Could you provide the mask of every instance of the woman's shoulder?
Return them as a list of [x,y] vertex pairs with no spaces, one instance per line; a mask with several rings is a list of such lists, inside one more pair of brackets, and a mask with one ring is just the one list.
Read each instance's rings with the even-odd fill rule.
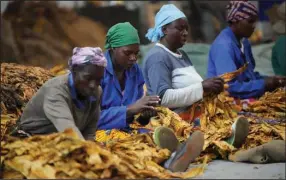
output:
[[158,46],[155,45],[155,46],[150,49],[144,58],[144,61],[146,65],[147,65],[151,63],[151,64],[160,63],[166,63],[166,60],[168,56],[168,52],[167,52],[162,48]]
[[154,56],[165,56],[167,53],[164,49],[156,45],[154,45],[147,53],[145,57],[145,59],[147,59]]

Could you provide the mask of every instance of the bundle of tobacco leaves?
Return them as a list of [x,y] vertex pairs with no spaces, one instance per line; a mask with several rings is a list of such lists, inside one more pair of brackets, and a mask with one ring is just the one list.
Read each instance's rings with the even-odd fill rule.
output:
[[49,68],[62,63],[66,65],[66,61],[70,58],[74,47],[91,47],[98,46],[103,48],[105,43],[105,36],[107,31],[106,27],[99,22],[94,21],[88,17],[79,15],[74,9],[59,7],[57,1],[9,1],[2,15],[1,22],[1,47],[3,47],[2,62],[15,62],[22,64]]
[[10,133],[11,132],[12,132],[17,120],[17,116],[14,114],[1,114],[1,141],[3,140],[4,136]]
[[267,92],[261,97],[258,100],[248,104],[248,107],[244,110],[251,113],[252,113],[253,116],[261,117],[271,119],[277,119],[285,122],[286,118],[286,93],[285,88],[279,88],[272,92]]
[[37,135],[26,139],[8,138],[5,142],[1,140],[1,145],[2,149],[1,153],[2,175],[4,179],[13,178],[34,178],[39,179],[43,178],[47,179],[82,178],[92,179],[105,178],[111,179],[112,178],[132,179],[139,178],[190,178],[202,173],[205,165],[190,170],[184,173],[171,173],[157,164],[170,157],[170,152],[166,149],[158,149],[154,144],[151,137],[146,134],[138,135],[131,138],[120,141],[114,142],[105,148],[95,142],[80,140],[77,136],[71,129],[67,129],[64,133],[56,133],[48,135]]
[[11,63],[1,63],[1,114],[17,114],[17,115],[21,114],[22,107],[30,100],[35,93],[46,81],[55,76],[49,71],[39,67],[25,66],[17,64]]
[[268,122],[259,123],[252,121],[250,121],[250,130],[249,134],[246,139],[246,142],[243,144],[242,149],[247,149],[255,147],[266,143],[272,140],[285,140],[285,132],[286,123],[266,123]]
[[25,105],[32,97],[36,92],[46,81],[55,76],[51,72],[42,68],[38,67],[27,66],[11,63],[1,63],[1,142],[5,134],[9,134],[12,131],[17,119],[19,118]]
[[39,67],[26,66],[17,64],[9,63],[1,63],[1,141],[5,134],[9,134],[13,128],[16,122],[16,119],[20,116],[25,105],[32,97],[41,86],[49,79],[55,76],[63,74],[67,72],[64,65],[58,65],[53,68],[49,70],[44,69]]

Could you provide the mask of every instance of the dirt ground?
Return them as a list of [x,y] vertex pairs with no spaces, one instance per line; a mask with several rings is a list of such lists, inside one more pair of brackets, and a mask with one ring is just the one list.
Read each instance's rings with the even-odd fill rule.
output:
[[220,160],[216,160],[209,163],[203,175],[199,176],[194,179],[285,179],[285,163],[262,164],[237,163]]

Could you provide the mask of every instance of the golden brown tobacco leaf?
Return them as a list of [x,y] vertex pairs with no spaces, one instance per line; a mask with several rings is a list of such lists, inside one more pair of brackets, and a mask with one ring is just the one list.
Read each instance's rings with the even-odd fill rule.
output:
[[220,76],[223,80],[224,79],[225,82],[228,82],[232,80],[240,74],[246,70],[249,64],[248,62],[246,63],[242,66],[242,67],[237,70],[232,72],[226,73]]
[[[158,115],[155,117],[151,118],[150,123],[147,125],[143,127],[144,128],[148,129],[153,130],[157,127],[162,126],[168,127],[174,130],[175,133],[180,140],[184,140],[188,138],[190,134],[193,130],[193,126],[191,125],[187,122],[181,119],[179,115],[169,109],[165,107],[160,106],[154,108],[158,111]],[[135,129],[142,128],[140,125],[136,120],[140,115],[141,114],[135,115],[135,123],[131,124],[130,126]]]
[[[202,110],[202,114],[200,117],[201,130],[204,132],[205,140],[204,150],[202,153],[201,158],[197,158],[200,162],[204,157],[208,156],[215,159],[218,155],[226,159],[228,154],[237,151],[234,147],[228,144],[224,140],[231,135],[231,126],[235,120],[238,116],[237,112],[241,111],[241,107],[239,107],[233,103],[234,99],[225,95],[225,93],[222,93],[217,96],[213,96],[205,97],[203,101],[197,103],[192,106],[193,109],[199,106]],[[260,145],[273,139],[285,139],[285,123],[281,123],[276,125],[270,125],[266,123],[258,123],[251,118],[247,117],[250,122],[250,131],[245,143],[242,148],[246,149]],[[153,118],[150,123],[145,127],[152,129],[159,126],[166,126],[174,130],[178,138],[182,141],[189,137],[189,134],[194,131],[193,124],[183,121],[179,116],[167,108],[161,107],[156,107],[159,111],[159,115]],[[273,99],[284,99],[282,98],[272,98]],[[256,104],[263,104],[258,101]],[[275,92],[281,95],[283,93]],[[266,96],[270,98],[269,94]],[[134,124],[133,127],[137,127]]]
[[[142,178],[190,178],[198,175],[203,172],[206,163],[202,166],[186,172],[187,173],[172,173],[158,165],[170,156],[170,152],[166,149],[158,149],[153,142],[152,138],[148,134],[136,135],[121,141],[113,142],[108,145],[107,149],[95,142],[80,140],[70,128],[64,132],[47,135],[39,135],[24,139],[11,138],[5,142],[1,142],[1,147],[5,150],[6,154],[1,154],[1,162],[4,166],[3,178],[13,178],[17,172],[17,177],[34,178],[39,179],[43,178],[62,179],[71,178],[73,179],[78,178],[95,179],[102,178],[106,179],[117,178],[129,179]],[[13,177],[11,172],[13,172]]]
[[285,88],[279,88],[272,92],[266,92],[259,100],[249,104],[249,106],[244,110],[250,112],[256,116],[261,117],[272,119],[277,119],[285,122],[286,118],[286,93]]
[[42,68],[38,67],[26,66],[17,64],[9,63],[1,63],[1,114],[5,114],[10,113],[19,115],[23,106],[29,101],[36,92],[46,81],[55,76],[51,72]]
[[3,140],[4,136],[9,134],[13,129],[16,123],[17,117],[15,114],[1,114],[1,141]]

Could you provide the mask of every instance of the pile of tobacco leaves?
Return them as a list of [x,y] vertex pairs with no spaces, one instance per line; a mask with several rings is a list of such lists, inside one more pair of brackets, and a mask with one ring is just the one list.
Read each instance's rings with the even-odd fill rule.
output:
[[[201,127],[195,127],[192,121],[188,122],[181,119],[180,116],[169,109],[164,107],[156,107],[157,113],[144,128],[152,130],[159,126],[165,126],[172,129],[181,142],[186,140],[192,132],[198,129],[204,132],[205,143],[203,152],[196,162],[204,162],[202,165],[191,169],[184,173],[171,173],[159,165],[170,157],[170,152],[166,149],[161,149],[155,145],[152,138],[152,134],[124,134],[119,137],[120,132],[113,131],[114,140],[107,143],[105,147],[96,142],[80,140],[73,131],[67,130],[62,133],[58,133],[47,135],[39,135],[24,139],[14,138],[8,135],[11,128],[21,113],[21,110],[43,83],[54,76],[54,72],[59,72],[60,67],[56,67],[51,71],[36,67],[30,67],[13,64],[7,64],[3,63],[1,66],[1,136],[1,175],[5,178],[51,178],[55,179],[68,178],[90,178],[94,179],[99,178],[122,178],[126,179],[145,178],[189,178],[194,177],[203,173],[206,163],[215,158],[220,157],[227,160],[228,155],[238,150],[224,141],[224,140],[231,135],[231,126],[237,117],[242,116],[247,117],[250,123],[250,131],[245,143],[241,149],[246,149],[260,145],[274,139],[281,139],[285,140],[285,121],[278,121],[274,123],[269,121],[259,121],[259,114],[256,119],[246,114],[238,114],[242,108],[234,103],[234,99],[230,97],[224,92],[218,95],[213,95],[206,97],[201,101],[195,104],[189,112],[194,112],[194,108],[200,107],[202,111],[200,118]],[[279,89],[271,93],[267,93],[258,100],[264,103],[250,104],[248,109],[249,113],[259,113],[256,107],[263,106],[268,107],[266,113],[281,112],[285,112],[285,108],[282,103],[286,96],[283,89]],[[244,67],[233,73],[229,73],[222,76],[226,82],[232,79],[243,70]],[[134,129],[143,127],[136,120],[141,114],[135,115],[135,121],[131,125]]]
[[173,173],[168,171],[158,164],[167,159],[170,155],[170,151],[156,147],[149,134],[144,134],[140,135],[110,144],[108,147],[104,147],[97,143],[92,141],[87,141],[79,139],[71,129],[67,129],[64,133],[56,133],[48,135],[38,135],[23,139],[8,137],[5,141],[1,141],[1,160],[2,170],[1,174],[4,179],[22,178],[45,179],[77,179],[81,178],[90,179],[95,179],[102,178],[107,179],[116,178],[125,179],[148,178],[190,178],[200,174],[204,171],[205,165],[194,168],[182,173]]

